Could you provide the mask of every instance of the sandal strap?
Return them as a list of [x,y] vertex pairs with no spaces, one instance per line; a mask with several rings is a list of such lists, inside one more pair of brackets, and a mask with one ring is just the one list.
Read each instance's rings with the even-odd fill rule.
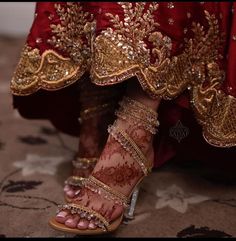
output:
[[77,187],[81,187],[83,186],[83,182],[85,178],[78,176],[71,176],[67,178],[65,182],[65,185],[69,185]]
[[152,167],[152,165],[150,161],[148,161],[140,149],[132,138],[124,131],[119,128],[114,124],[108,127],[108,131],[115,140],[120,143],[120,144],[126,151],[130,153],[130,154],[139,165],[143,172],[145,176],[151,171]]
[[88,220],[89,221],[93,219],[94,220],[95,220],[96,225],[101,228],[105,231],[108,229],[109,225],[110,225],[108,220],[105,219],[102,215],[95,211],[90,208],[77,204],[73,203],[69,203],[69,204],[58,205],[58,211],[56,212],[59,212],[63,210],[67,210],[70,211],[71,214],[79,214],[81,218],[84,218]]
[[142,127],[146,130],[150,132],[152,134],[156,134],[157,132],[157,128],[159,125],[159,121],[157,120],[158,116],[157,112],[156,112],[152,109],[137,101],[127,97],[123,97],[123,98],[119,103],[120,107],[119,109],[115,111],[116,116],[120,118],[120,119],[127,120],[131,119],[133,124]]
[[72,161],[72,163],[73,167],[78,168],[82,168],[86,169],[90,166],[94,166],[96,163],[98,159],[97,157],[88,158],[84,158],[76,157],[75,160]]
[[116,203],[124,206],[128,206],[129,201],[129,197],[128,197],[122,193],[119,192],[113,189],[106,184],[94,177],[94,176],[91,175],[83,181],[83,185],[92,191],[97,193],[99,194],[104,193],[104,198],[107,198],[108,200],[112,200]]

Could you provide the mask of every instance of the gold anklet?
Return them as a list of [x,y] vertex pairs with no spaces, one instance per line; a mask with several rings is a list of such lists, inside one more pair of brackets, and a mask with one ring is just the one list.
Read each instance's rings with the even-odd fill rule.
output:
[[149,125],[158,126],[159,124],[159,123],[157,119],[158,118],[158,114],[154,115],[152,113],[152,115],[148,112],[142,109],[140,109],[135,106],[130,105],[124,102],[121,102],[119,103],[120,107],[120,111],[125,112],[131,113],[131,114],[136,116],[137,118],[141,119],[145,122],[151,124]]
[[124,120],[132,120],[132,122],[136,125],[140,127],[142,127],[147,131],[154,135],[157,133],[157,128],[152,125],[139,117],[138,115],[134,115],[132,112],[128,112],[118,109],[120,110],[115,111],[115,115],[121,119]]
[[81,158],[77,157],[76,159],[72,161],[72,163],[73,167],[78,168],[79,170],[79,168],[83,169],[87,169],[87,168],[95,166],[96,162],[97,162],[98,158]]
[[144,129],[148,131],[152,134],[156,134],[157,130],[157,128],[159,125],[159,121],[157,120],[158,116],[158,114],[153,110],[139,102],[135,100],[133,100],[127,97],[124,97],[119,103],[120,107],[115,113],[118,117],[124,120],[131,119],[133,123],[144,128]]

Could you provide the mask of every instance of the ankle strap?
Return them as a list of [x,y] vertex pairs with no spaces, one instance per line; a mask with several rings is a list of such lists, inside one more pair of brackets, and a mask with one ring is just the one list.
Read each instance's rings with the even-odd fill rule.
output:
[[104,198],[115,201],[115,203],[125,206],[128,206],[129,201],[129,197],[125,197],[127,196],[115,190],[110,187],[93,176],[91,174],[89,177],[83,180],[83,185],[90,190],[99,194],[104,193]]
[[116,116],[122,119],[127,121],[132,120],[132,123],[143,128],[147,131],[148,131],[152,134],[156,134],[157,132],[157,127],[159,126],[158,115],[154,110],[137,101],[127,97],[123,97],[122,101],[119,102],[120,107],[119,109],[115,111]]
[[143,172],[145,176],[151,171],[152,167],[152,163],[148,160],[146,158],[140,149],[131,137],[129,137],[127,133],[124,131],[120,129],[114,124],[115,125],[111,125],[108,127],[108,131],[115,140],[119,142],[122,147],[128,152],[130,153],[130,154],[139,165]]
[[87,158],[83,158],[76,156],[74,160],[72,160],[72,164],[74,168],[79,168],[86,169],[91,166],[91,167],[95,166],[95,165],[97,162],[98,158],[96,157]]

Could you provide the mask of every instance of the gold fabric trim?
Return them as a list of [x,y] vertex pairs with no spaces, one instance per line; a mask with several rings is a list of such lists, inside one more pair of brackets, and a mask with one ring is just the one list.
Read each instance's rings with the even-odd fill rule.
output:
[[[192,28],[193,37],[185,41],[184,51],[179,55],[170,57],[170,52],[172,48],[172,43],[170,38],[157,31],[159,25],[154,20],[154,14],[158,7],[157,3],[150,3],[138,2],[134,3],[124,2],[119,2],[124,12],[123,21],[118,16],[107,13],[111,23],[112,28],[107,28],[95,37],[95,23],[89,15],[83,12],[78,3],[67,3],[65,8],[58,4],[54,5],[62,23],[50,26],[54,35],[48,42],[56,49],[66,52],[67,58],[60,55],[54,50],[47,50],[41,56],[38,49],[32,49],[26,45],[22,53],[21,58],[11,82],[11,88],[14,95],[25,95],[33,93],[39,89],[54,90],[65,87],[80,78],[85,71],[90,70],[91,79],[95,84],[103,86],[116,84],[136,76],[143,89],[153,98],[173,99],[180,95],[184,90],[188,89],[190,93],[193,107],[197,120],[203,127],[204,138],[212,145],[223,147],[236,146],[236,98],[220,91],[224,77],[224,71],[220,70],[218,63],[220,57],[219,50],[224,39],[220,33],[218,22],[215,16],[205,11],[205,15],[209,25],[208,29],[193,21]],[[148,40],[151,45],[151,50],[145,44]]]
[[[55,4],[55,8],[60,20],[60,24],[51,24],[50,27],[53,34],[52,38],[46,41],[57,50],[45,50],[41,56],[38,48],[32,49],[27,43],[23,48],[20,59],[12,79],[11,82],[11,90],[14,95],[29,95],[40,89],[51,90],[57,90],[65,87],[73,83],[80,78],[88,68],[91,55],[90,50],[91,48],[92,34],[95,28],[95,24],[92,20],[92,15],[82,11],[82,8],[79,3],[67,2],[65,6],[59,4]],[[64,57],[56,52],[58,50],[62,51],[68,57]]]
[[[218,60],[223,57],[219,54],[219,50],[224,39],[220,32],[218,22],[215,15],[211,15],[205,10],[205,14],[209,27],[207,31],[198,23],[193,22],[192,27],[193,37],[185,42],[185,48],[182,54],[170,58],[171,40],[167,37],[156,31],[153,22],[153,14],[159,5],[154,3],[149,5],[149,12],[145,12],[144,7],[144,3],[119,3],[124,10],[124,21],[121,21],[118,16],[107,14],[111,19],[111,24],[113,24],[113,29],[109,28],[101,33],[95,40],[94,47],[94,60],[91,67],[91,80],[98,85],[110,85],[115,84],[136,76],[143,89],[153,98],[173,99],[180,95],[184,90],[188,89],[192,97],[192,104],[198,121],[203,127],[203,136],[209,144],[222,147],[236,146],[236,98],[218,91],[225,77],[223,71],[219,69]],[[144,43],[145,39],[152,43],[153,49],[147,49]],[[156,58],[153,62],[150,62],[151,56]]]
[[215,95],[215,101],[212,102],[212,106],[209,106],[210,111],[204,119],[205,123],[203,125],[203,136],[208,143],[214,146],[221,147],[231,147],[236,146],[236,98],[232,96],[223,94],[221,92]]
[[40,89],[50,90],[54,90],[62,88],[67,85],[71,84],[80,78],[84,72],[81,66],[76,65],[70,58],[65,58],[58,54],[52,50],[48,50],[44,52],[41,57],[38,49],[32,49],[26,45],[23,50],[21,56],[20,60],[18,64],[15,72],[11,81],[11,89],[13,94],[18,95],[28,95],[33,93]]
[[[190,85],[195,85],[206,80],[205,66],[210,63],[215,63],[220,56],[218,52],[219,47],[222,40],[219,35],[219,29],[218,22],[214,15],[205,12],[209,25],[208,32],[204,32],[203,27],[199,24],[193,23],[192,30],[194,34],[194,38],[188,40],[185,44],[185,49],[182,54],[170,58],[170,53],[172,46],[171,39],[156,30],[157,23],[153,19],[154,13],[159,5],[155,3],[149,5],[149,12],[144,10],[145,3],[132,3],[125,2],[120,4],[124,10],[124,21],[121,21],[117,15],[107,14],[111,19],[110,21],[113,25],[113,29],[109,28],[96,37],[94,45],[94,56],[91,68],[91,78],[93,82],[99,85],[112,85],[123,81],[131,77],[136,76],[143,88],[151,97],[156,98],[172,99],[176,97],[186,89]],[[145,44],[145,40],[152,44],[153,48],[149,50]],[[151,63],[151,57],[155,59]]]

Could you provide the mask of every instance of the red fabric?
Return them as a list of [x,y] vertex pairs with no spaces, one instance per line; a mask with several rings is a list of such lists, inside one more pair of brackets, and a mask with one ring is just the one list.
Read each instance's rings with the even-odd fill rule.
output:
[[[226,70],[226,80],[224,83],[224,91],[231,95],[236,96],[236,83],[235,79],[236,71],[234,67],[236,63],[236,42],[233,38],[233,35],[236,35],[236,16],[232,14],[232,8],[236,6],[236,2],[205,2],[203,5],[198,2],[175,2],[175,7],[172,9],[167,8],[168,2],[160,2],[158,10],[155,16],[155,20],[160,24],[159,29],[163,34],[169,36],[172,40],[173,44],[172,53],[174,55],[179,53],[183,50],[180,45],[183,44],[183,39],[191,37],[191,33],[187,32],[185,36],[183,30],[187,25],[190,28],[192,21],[198,22],[208,27],[203,10],[207,10],[210,14],[214,13],[219,20],[221,32],[225,32],[227,41],[224,44],[222,51],[223,59],[219,62]],[[47,39],[52,37],[52,33],[50,28],[50,24],[58,24],[60,21],[53,4],[59,3],[63,6],[67,2],[37,2],[35,11],[37,15],[32,25],[27,41],[30,46],[39,48],[41,53],[48,49],[54,49],[51,45],[47,43]],[[119,15],[122,20],[123,10],[116,2],[82,2],[80,3],[83,7],[83,10],[92,13],[97,21],[96,32],[98,34],[103,30],[110,26],[109,19],[105,14],[109,12],[115,15],[115,14]],[[166,20],[170,18],[174,19],[175,22],[171,27]],[[51,22],[48,17],[51,13],[55,16]],[[42,38],[42,43],[36,43],[36,38]],[[191,18],[186,18],[187,13],[191,13]],[[62,55],[66,56],[66,53],[63,53],[57,50]],[[102,11],[98,12],[101,7]],[[221,14],[223,18],[219,18]]]
[[[221,65],[226,71],[226,77],[223,87],[224,91],[232,96],[236,97],[236,41],[232,39],[236,32],[236,16],[232,14],[231,8],[236,6],[236,2],[205,2],[203,5],[198,2],[174,2],[175,7],[171,9],[167,8],[168,2],[160,2],[158,11],[155,17],[156,21],[160,24],[159,28],[163,34],[171,37],[173,44],[172,55],[181,53],[184,38],[191,38],[191,33],[184,34],[183,29],[187,24],[190,28],[192,21],[199,22],[208,28],[208,25],[204,15],[203,9],[215,14],[220,24],[220,30],[226,34],[226,39],[222,51],[223,59],[219,61]],[[178,153],[185,159],[195,158],[201,160],[209,160],[226,155],[230,158],[233,154],[232,148],[228,149],[215,148],[206,143],[201,135],[201,131],[200,127],[196,122],[189,107],[189,96],[183,95],[175,100],[162,103],[160,111],[161,125],[160,131],[154,144],[156,153],[155,158],[156,166],[160,166]],[[41,117],[50,119],[58,128],[70,134],[78,134],[77,116],[78,112],[77,101],[76,84],[63,90],[57,91],[57,94],[43,91],[24,97],[14,97],[14,106],[19,109],[20,113],[27,118],[37,118]],[[52,36],[51,30],[49,24],[58,24],[59,20],[54,7],[55,2],[38,2],[36,8],[37,16],[34,21],[28,37],[27,42],[30,46],[39,48],[41,53],[48,49],[52,49],[52,46],[45,41]],[[123,10],[116,2],[81,2],[84,10],[94,14],[97,24],[97,35],[104,29],[110,26],[109,18],[105,16],[106,12],[117,14],[122,18]],[[169,136],[169,128],[174,125],[179,120],[191,130],[189,136],[180,143]],[[60,115],[57,115],[56,100],[63,102],[65,107],[65,113],[60,105]],[[169,25],[167,19],[173,18],[176,23],[172,26]],[[41,102],[51,103],[47,109],[38,108],[44,106]],[[57,16],[52,22],[47,18],[51,14]],[[36,43],[36,38],[42,38],[42,43]],[[191,18],[186,18],[187,13],[191,13]],[[61,55],[66,56],[66,54],[58,51]],[[67,116],[66,120],[62,116],[66,114]],[[58,2],[64,6],[65,2]],[[102,5],[102,12],[99,11]]]

